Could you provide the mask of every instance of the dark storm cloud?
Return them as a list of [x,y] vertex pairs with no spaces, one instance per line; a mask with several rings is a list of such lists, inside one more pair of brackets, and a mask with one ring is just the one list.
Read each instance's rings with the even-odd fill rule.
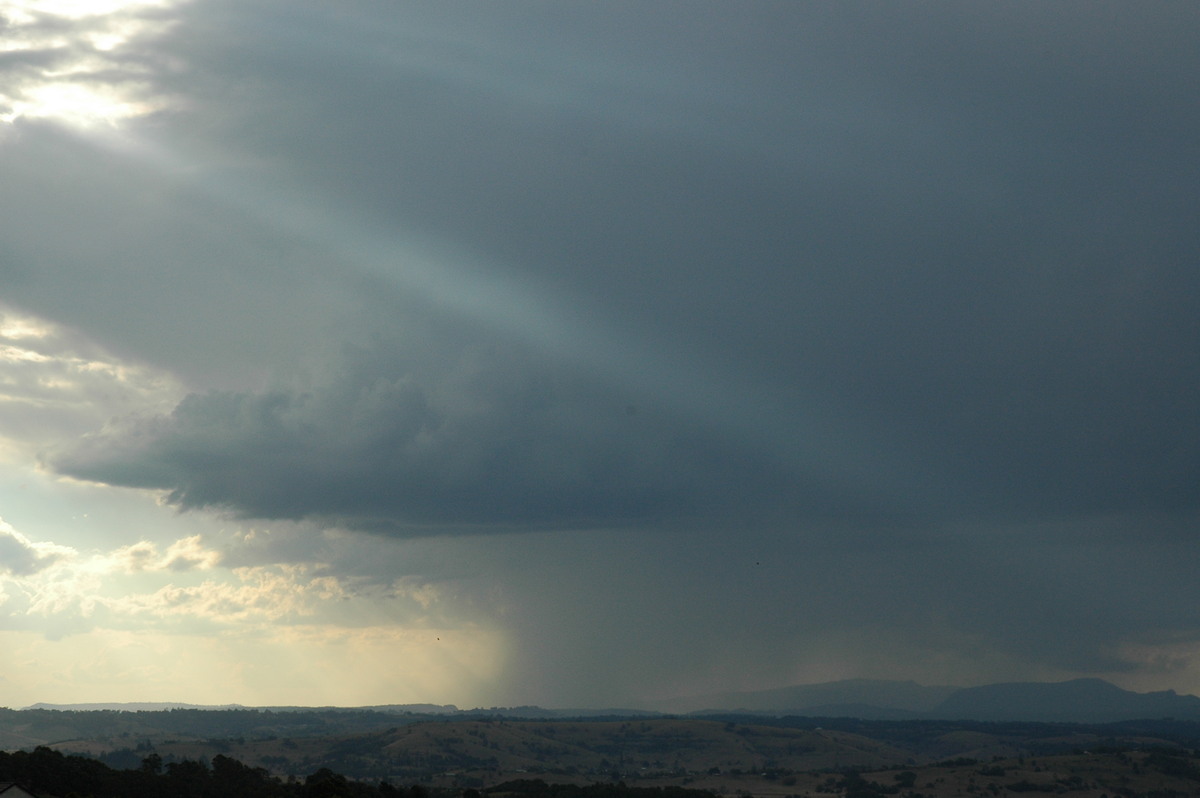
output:
[[428,535],[456,525],[472,528],[609,524],[698,511],[764,494],[763,480],[783,481],[780,476],[732,446],[722,446],[653,407],[633,405],[604,386],[562,370],[555,372],[496,346],[468,353],[433,380],[420,381],[386,352],[349,352],[334,382],[304,392],[284,390],[255,394],[226,392],[189,395],[169,416],[125,418],[50,461],[59,472],[97,482],[168,490],[170,501],[183,508],[217,507],[255,518],[316,519],[360,528]]
[[[48,137],[29,147],[35,165],[68,162],[76,175],[65,211],[57,197],[29,209],[43,167],[6,163],[6,202],[15,301],[74,322],[107,345],[187,374],[198,388],[169,415],[125,418],[47,460],[63,473],[112,484],[162,489],[178,505],[400,533],[597,527],[597,536],[520,534],[437,542],[477,563],[479,595],[504,594],[499,617],[520,641],[509,681],[535,701],[617,693],[639,682],[667,689],[683,667],[700,687],[705,673],[750,674],[766,683],[855,675],[961,681],[1168,669],[1186,658],[1200,624],[1185,544],[1195,539],[1200,460],[1200,240],[1195,221],[1200,18],[1192,5],[1003,4],[441,4],[424,7],[238,1],[185,5],[176,34],[155,44],[183,66],[156,79],[163,95],[188,99],[139,129],[174,155],[180,185],[164,191],[153,170]],[[45,219],[69,218],[81,244],[71,248]],[[189,168],[206,174],[212,191],[187,191]]]
[[[764,437],[790,438],[800,481],[829,453],[827,441],[805,450],[805,425],[835,415],[926,486],[924,496],[906,497],[932,517],[1180,509],[1194,506],[1200,417],[1192,388],[1200,374],[1200,275],[1191,197],[1199,166],[1189,134],[1199,120],[1188,76],[1200,65],[1186,35],[1197,28],[1194,12],[1178,6],[1146,19],[1114,7],[1079,25],[1084,8],[825,7],[757,3],[735,21],[715,7],[596,7],[443,8],[388,16],[358,5],[337,12],[258,5],[256,34],[215,36],[216,50],[196,32],[223,28],[234,8],[209,3],[170,45],[191,62],[197,104],[217,106],[234,87],[248,99],[209,129],[238,147],[270,151],[289,186],[343,202],[370,225],[394,224],[479,252],[501,280],[556,290],[584,326],[623,330],[722,382],[764,398],[772,413],[753,421]],[[202,490],[199,464],[171,488],[184,498],[284,513],[282,502],[234,497],[223,476]],[[211,397],[191,399],[175,420],[189,429],[203,406],[203,427],[257,435]],[[598,442],[610,440],[602,412],[572,416],[584,460],[614,460]],[[371,485],[360,469],[372,459],[340,446],[321,466],[335,485]],[[671,480],[644,482],[632,475],[599,480],[617,495],[670,491]],[[292,495],[260,475],[243,489]],[[471,447],[501,447],[502,437],[489,431]],[[864,483],[879,476],[865,468],[838,479]],[[553,506],[562,487],[552,478],[542,500]],[[346,377],[363,390],[370,373],[358,369]],[[513,439],[541,430],[515,421]],[[418,482],[436,494],[436,468]],[[513,423],[503,410],[491,419],[499,428]],[[603,376],[620,393],[623,374]],[[244,397],[268,407],[279,398]],[[879,486],[851,485],[866,496]]]

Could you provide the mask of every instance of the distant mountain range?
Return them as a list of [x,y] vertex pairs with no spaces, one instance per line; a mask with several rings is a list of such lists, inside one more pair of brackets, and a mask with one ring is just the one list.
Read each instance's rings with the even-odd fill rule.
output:
[[501,707],[461,709],[454,705],[420,704],[396,704],[348,707],[326,706],[248,706],[240,704],[212,705],[201,705],[178,702],[106,702],[59,704],[39,702],[22,708],[20,711],[42,710],[65,712],[162,712],[179,709],[196,710],[246,710],[256,712],[285,713],[359,713],[446,717],[452,719],[459,717],[498,716],[534,720],[547,720],[563,718],[658,717],[665,713],[658,711],[623,708],[600,708],[550,709],[534,706]]
[[961,688],[938,686],[924,686],[912,681],[852,679],[825,683],[794,686],[760,691],[720,693],[703,696],[682,698],[661,702],[655,708],[673,714],[689,714],[719,712],[742,712],[772,714],[799,714],[835,717],[869,717],[873,719],[903,719],[917,717],[934,709]]
[[1021,720],[1036,720],[1054,722],[1102,723],[1123,720],[1172,718],[1182,720],[1200,720],[1200,697],[1193,695],[1181,695],[1172,690],[1146,693],[1127,691],[1100,679],[1077,679],[1058,683],[1018,683],[998,684],[960,689],[948,697],[933,710],[937,717],[998,721]]
[[163,711],[175,709],[205,709],[210,710],[233,709],[246,709],[243,705],[234,704],[220,705],[201,705],[178,702],[107,702],[60,704],[44,703],[39,702],[22,708],[28,710],[81,711],[118,711],[127,712],[150,711]]
[[[1141,693],[1125,690],[1101,679],[1085,678],[1053,683],[1005,683],[965,688],[921,685],[915,682],[855,679],[748,692],[730,692],[665,700],[648,709],[547,709],[531,706],[462,710],[452,705],[415,704],[357,707],[353,710],[398,714],[452,716],[487,714],[529,719],[672,715],[752,714],[768,716],[797,716],[883,720],[946,720],[1096,723],[1169,718],[1200,722],[1200,697],[1168,691]],[[172,709],[249,709],[240,705],[204,706],[189,703],[145,703],[35,704],[25,709],[76,711],[158,711]],[[337,710],[333,707],[256,707],[275,712]]]
[[1141,693],[1125,690],[1099,678],[1084,678],[1054,683],[1005,683],[965,688],[940,686],[926,687],[910,681],[862,680],[858,679],[751,692],[715,694],[663,702],[658,709],[679,714],[711,714],[715,712],[743,712],[751,714],[832,717],[854,717],[872,720],[939,719],[955,720],[1102,723],[1126,720],[1170,718],[1200,721],[1200,697],[1168,691]]

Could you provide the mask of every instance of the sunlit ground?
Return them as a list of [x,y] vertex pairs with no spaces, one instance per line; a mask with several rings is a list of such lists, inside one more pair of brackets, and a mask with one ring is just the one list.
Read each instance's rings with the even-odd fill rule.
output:
[[160,102],[147,99],[144,84],[146,75],[138,73],[123,56],[133,42],[162,33],[172,24],[161,17],[160,10],[178,4],[178,0],[0,0],[0,15],[4,33],[0,51],[7,54],[5,70],[0,71],[0,122],[11,124],[21,118],[50,120],[76,127],[115,126],[122,121],[158,110]]

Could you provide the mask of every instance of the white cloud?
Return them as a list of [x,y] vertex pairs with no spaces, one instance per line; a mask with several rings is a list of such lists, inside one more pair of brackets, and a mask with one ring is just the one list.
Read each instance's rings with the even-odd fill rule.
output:
[[29,576],[44,570],[63,560],[73,558],[76,553],[73,549],[51,543],[33,542],[0,519],[0,573],[16,576]]

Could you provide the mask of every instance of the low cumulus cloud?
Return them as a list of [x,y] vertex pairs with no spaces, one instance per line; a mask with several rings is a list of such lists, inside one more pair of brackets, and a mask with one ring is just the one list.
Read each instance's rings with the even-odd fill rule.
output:
[[82,552],[60,544],[33,541],[0,520],[0,629],[37,630],[53,640],[97,630],[153,631],[176,634],[242,632],[247,628],[287,625],[307,625],[316,628],[360,627],[370,623],[402,627],[457,626],[470,622],[452,591],[419,575],[397,573],[394,567],[370,569],[368,556],[359,564],[345,553],[321,560],[243,566],[222,564],[223,553],[194,535],[161,546],[146,540],[109,551]]
[[250,623],[280,623],[314,616],[323,602],[347,598],[337,578],[310,575],[308,568],[294,567],[239,569],[232,581],[207,579],[197,585],[165,585],[152,592],[127,595],[103,601],[105,609],[118,618],[152,618],[161,621],[188,622],[219,626]]
[[154,542],[144,540],[121,548],[114,552],[110,558],[115,566],[126,573],[133,573],[157,571],[170,571],[181,572],[210,569],[220,562],[221,556],[219,552],[204,546],[199,535],[195,535],[175,541],[162,552]]

